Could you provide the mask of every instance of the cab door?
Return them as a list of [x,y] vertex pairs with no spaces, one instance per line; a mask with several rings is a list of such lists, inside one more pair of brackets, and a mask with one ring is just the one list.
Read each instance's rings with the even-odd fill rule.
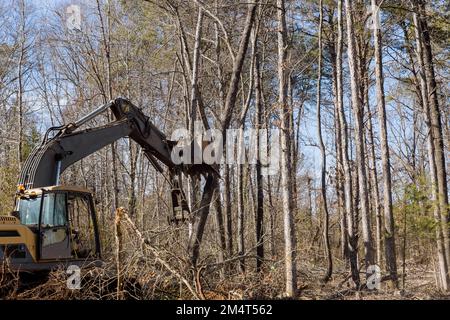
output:
[[62,259],[71,257],[70,241],[67,214],[67,193],[44,193],[42,201],[40,219],[40,259]]
[[75,193],[69,192],[67,202],[71,241],[72,255],[75,259],[91,259],[100,256],[99,245],[98,232],[93,205],[89,194],[81,193]]

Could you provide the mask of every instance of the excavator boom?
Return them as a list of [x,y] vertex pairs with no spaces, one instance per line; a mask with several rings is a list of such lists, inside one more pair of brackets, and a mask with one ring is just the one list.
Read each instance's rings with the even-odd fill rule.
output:
[[[19,185],[23,185],[27,189],[55,185],[59,184],[59,177],[69,166],[121,138],[128,136],[140,145],[148,159],[161,171],[163,170],[155,160],[156,159],[168,167],[169,171],[183,171],[189,174],[201,174],[214,173],[214,169],[210,165],[204,164],[195,166],[195,170],[188,164],[175,164],[171,158],[172,149],[176,142],[171,141],[160,131],[156,127],[143,112],[126,99],[118,98],[98,108],[91,113],[77,121],[63,126],[50,128],[46,134],[44,140],[41,145],[35,148],[24,164],[19,180]],[[79,127],[109,109],[113,112],[116,120],[104,126],[76,131]],[[53,138],[47,138],[52,131],[56,132]]]

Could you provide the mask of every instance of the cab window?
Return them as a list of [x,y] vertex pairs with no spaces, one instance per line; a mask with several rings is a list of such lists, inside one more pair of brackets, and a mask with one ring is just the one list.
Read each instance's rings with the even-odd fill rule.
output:
[[20,198],[18,208],[21,223],[27,225],[38,225],[40,208],[41,204],[41,196],[33,198]]
[[42,224],[46,227],[64,226],[67,225],[66,197],[66,193],[49,193],[44,195],[43,201],[42,216]]

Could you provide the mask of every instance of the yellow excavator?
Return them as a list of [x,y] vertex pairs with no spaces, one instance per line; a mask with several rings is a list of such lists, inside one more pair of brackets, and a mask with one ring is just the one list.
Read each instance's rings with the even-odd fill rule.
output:
[[[56,268],[72,265],[85,266],[101,264],[101,246],[98,226],[92,192],[83,188],[59,185],[61,174],[71,165],[106,146],[124,137],[129,137],[140,145],[145,156],[159,172],[164,173],[163,165],[167,167],[168,177],[171,187],[172,215],[168,221],[177,223],[189,219],[190,212],[181,185],[181,174],[190,175],[213,175],[217,173],[212,166],[204,163],[194,164],[173,162],[171,155],[178,143],[167,139],[141,110],[125,98],[118,98],[99,107],[74,123],[48,129],[41,144],[32,151],[22,167],[15,199],[15,209],[7,216],[0,216],[0,271],[7,269],[19,272],[28,272],[49,271]],[[101,114],[110,110],[116,120],[103,126],[84,129],[79,128]],[[194,145],[187,146],[192,149]]]

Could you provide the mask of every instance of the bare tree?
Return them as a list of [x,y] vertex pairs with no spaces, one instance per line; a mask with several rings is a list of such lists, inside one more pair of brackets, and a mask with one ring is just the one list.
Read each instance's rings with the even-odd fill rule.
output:
[[[249,42],[251,32],[255,17],[257,2],[254,3],[250,4],[249,3],[247,15],[242,34],[237,55],[233,58],[234,63],[228,91],[225,100],[223,118],[221,119],[222,125],[222,130],[224,139],[224,143],[226,143],[225,137],[226,137],[225,131],[229,126],[231,122],[233,111],[235,107],[239,81],[243,65]],[[196,224],[194,221],[193,230],[190,239],[190,243],[196,244],[190,246],[191,258],[192,265],[195,265],[198,258],[198,252],[204,229],[209,211],[209,205],[206,209],[205,204],[208,199],[212,199],[212,192],[208,189],[205,188],[201,203],[203,209],[201,213],[199,213],[199,220],[196,228]],[[209,187],[217,188],[214,181],[209,183]],[[228,233],[229,241],[233,235],[229,234]],[[208,11],[204,11],[210,15],[212,14]],[[216,179],[215,177],[211,177],[212,180]],[[228,223],[232,222],[229,218]],[[229,166],[225,165],[225,169]],[[231,209],[229,213],[231,217]]]
[[358,179],[361,215],[362,227],[362,233],[364,242],[365,260],[366,267],[374,264],[374,254],[371,231],[371,226],[368,206],[367,179],[365,164],[365,152],[363,144],[363,111],[359,95],[360,86],[357,69],[357,58],[354,30],[353,15],[353,6],[349,0],[345,0],[348,45],[347,50],[350,74],[351,94],[351,100],[355,121],[355,134],[356,156],[358,175]]
[[[112,67],[111,56],[111,4],[108,2],[107,4],[106,21],[105,23],[100,2],[101,1],[97,0],[97,8],[100,24],[102,35],[103,55],[104,53],[106,76],[106,88],[103,89],[103,102],[106,103],[112,99],[113,99],[113,82],[111,72]],[[113,183],[114,206],[116,209],[119,208],[119,195],[117,159],[117,143],[113,142],[111,145],[112,165]],[[111,120],[111,115],[108,113],[108,120]]]
[[[264,246],[263,242],[264,226],[264,198],[263,181],[261,160],[260,158],[262,150],[261,149],[261,143],[260,136],[258,133],[257,138],[257,155],[258,155],[256,167],[256,178],[255,176],[257,197],[256,198],[256,216],[255,214],[256,225],[255,229],[256,233],[256,240],[257,246],[256,248],[257,262],[256,268],[258,272],[261,267],[264,256]],[[255,63],[254,74],[255,88],[256,122],[257,129],[262,129],[264,124],[263,113],[262,96],[261,90],[260,57],[259,53],[255,51]]]
[[382,48],[382,42],[380,26],[378,23],[379,19],[379,6],[376,0],[371,0],[372,7],[372,11],[374,46],[377,102],[378,119],[380,135],[382,164],[383,172],[383,198],[384,220],[384,239],[386,259],[386,264],[387,270],[395,287],[398,287],[397,265],[396,260],[395,235],[395,228],[392,204],[392,197],[391,174],[389,147],[387,134],[386,113],[384,87],[383,69]]
[[439,287],[444,291],[448,291],[450,282],[448,272],[447,255],[445,245],[445,239],[441,223],[444,219],[442,216],[439,205],[435,205],[439,198],[437,184],[438,186],[438,174],[436,166],[436,158],[435,147],[433,139],[434,132],[431,127],[431,115],[429,97],[430,97],[427,76],[428,76],[425,70],[425,66],[423,48],[422,27],[416,11],[413,16],[415,26],[416,52],[417,60],[419,63],[419,69],[418,71],[420,83],[421,97],[422,106],[426,124],[429,130],[427,134],[427,142],[428,158],[430,170],[431,186],[431,201],[434,203],[433,210],[434,217],[437,223],[436,230],[436,241],[438,260],[438,271]]
[[342,66],[343,44],[343,0],[338,0],[338,31],[336,61],[336,73],[337,99],[339,120],[342,133],[342,144],[341,142],[343,160],[344,174],[344,187],[345,211],[348,233],[348,251],[353,282],[355,283],[356,287],[360,286],[359,270],[357,256],[357,222],[356,224],[353,208],[353,202],[352,181],[351,168],[349,154],[349,145],[348,128],[344,109],[343,94],[343,77]]
[[287,75],[286,68],[287,46],[286,8],[284,0],[277,0],[278,36],[278,69],[279,91],[278,102],[280,111],[281,125],[281,183],[283,210],[285,250],[286,286],[286,294],[291,297],[296,295],[297,287],[296,250],[296,244],[295,227],[293,219],[292,204],[291,162],[290,137],[291,133],[290,122],[290,114],[291,110],[287,100]]
[[[191,86],[189,125],[190,138],[193,140],[199,138],[195,136],[195,125],[197,118],[198,92],[199,94],[198,86],[198,82],[199,66],[201,50],[202,27],[203,23],[203,13],[202,8],[198,8],[198,14],[197,23],[195,37],[195,41],[193,55]],[[189,178],[190,186],[189,194],[190,204],[191,210],[196,211],[197,209],[197,199],[196,201],[198,190],[198,176],[192,176]],[[192,144],[191,155],[191,159],[194,159],[194,164],[196,160],[194,158],[196,151],[194,148],[195,144]],[[192,225],[190,224],[189,232],[192,232]]]
[[19,4],[20,18],[20,23],[18,40],[19,46],[19,58],[17,64],[17,79],[18,83],[17,96],[17,101],[18,133],[17,154],[19,165],[19,171],[24,160],[24,119],[25,115],[24,104],[23,97],[24,99],[24,73],[27,50],[28,44],[27,46],[26,39],[27,35],[26,28],[25,1],[21,0]]
[[423,47],[424,69],[426,76],[426,84],[428,89],[429,99],[431,134],[433,138],[435,158],[435,162],[437,173],[438,202],[441,212],[442,225],[444,238],[444,245],[446,252],[447,265],[450,266],[450,232],[449,228],[450,216],[450,211],[448,197],[446,163],[444,147],[444,140],[442,130],[441,112],[439,107],[438,90],[434,66],[430,32],[426,16],[426,2],[422,0],[417,0],[418,12],[418,27],[420,31],[419,38]]
[[323,217],[324,221],[323,228],[323,232],[326,256],[327,256],[327,269],[326,274],[324,277],[324,281],[328,281],[331,277],[333,269],[333,264],[330,246],[329,231],[329,213],[327,201],[326,174],[326,151],[322,133],[321,108],[321,96],[322,74],[322,62],[323,48],[322,39],[323,17],[323,1],[319,0],[319,18],[318,41],[318,65],[317,88],[316,101],[317,123],[317,133],[319,142],[319,146],[321,154],[321,182],[320,186],[322,201]]

